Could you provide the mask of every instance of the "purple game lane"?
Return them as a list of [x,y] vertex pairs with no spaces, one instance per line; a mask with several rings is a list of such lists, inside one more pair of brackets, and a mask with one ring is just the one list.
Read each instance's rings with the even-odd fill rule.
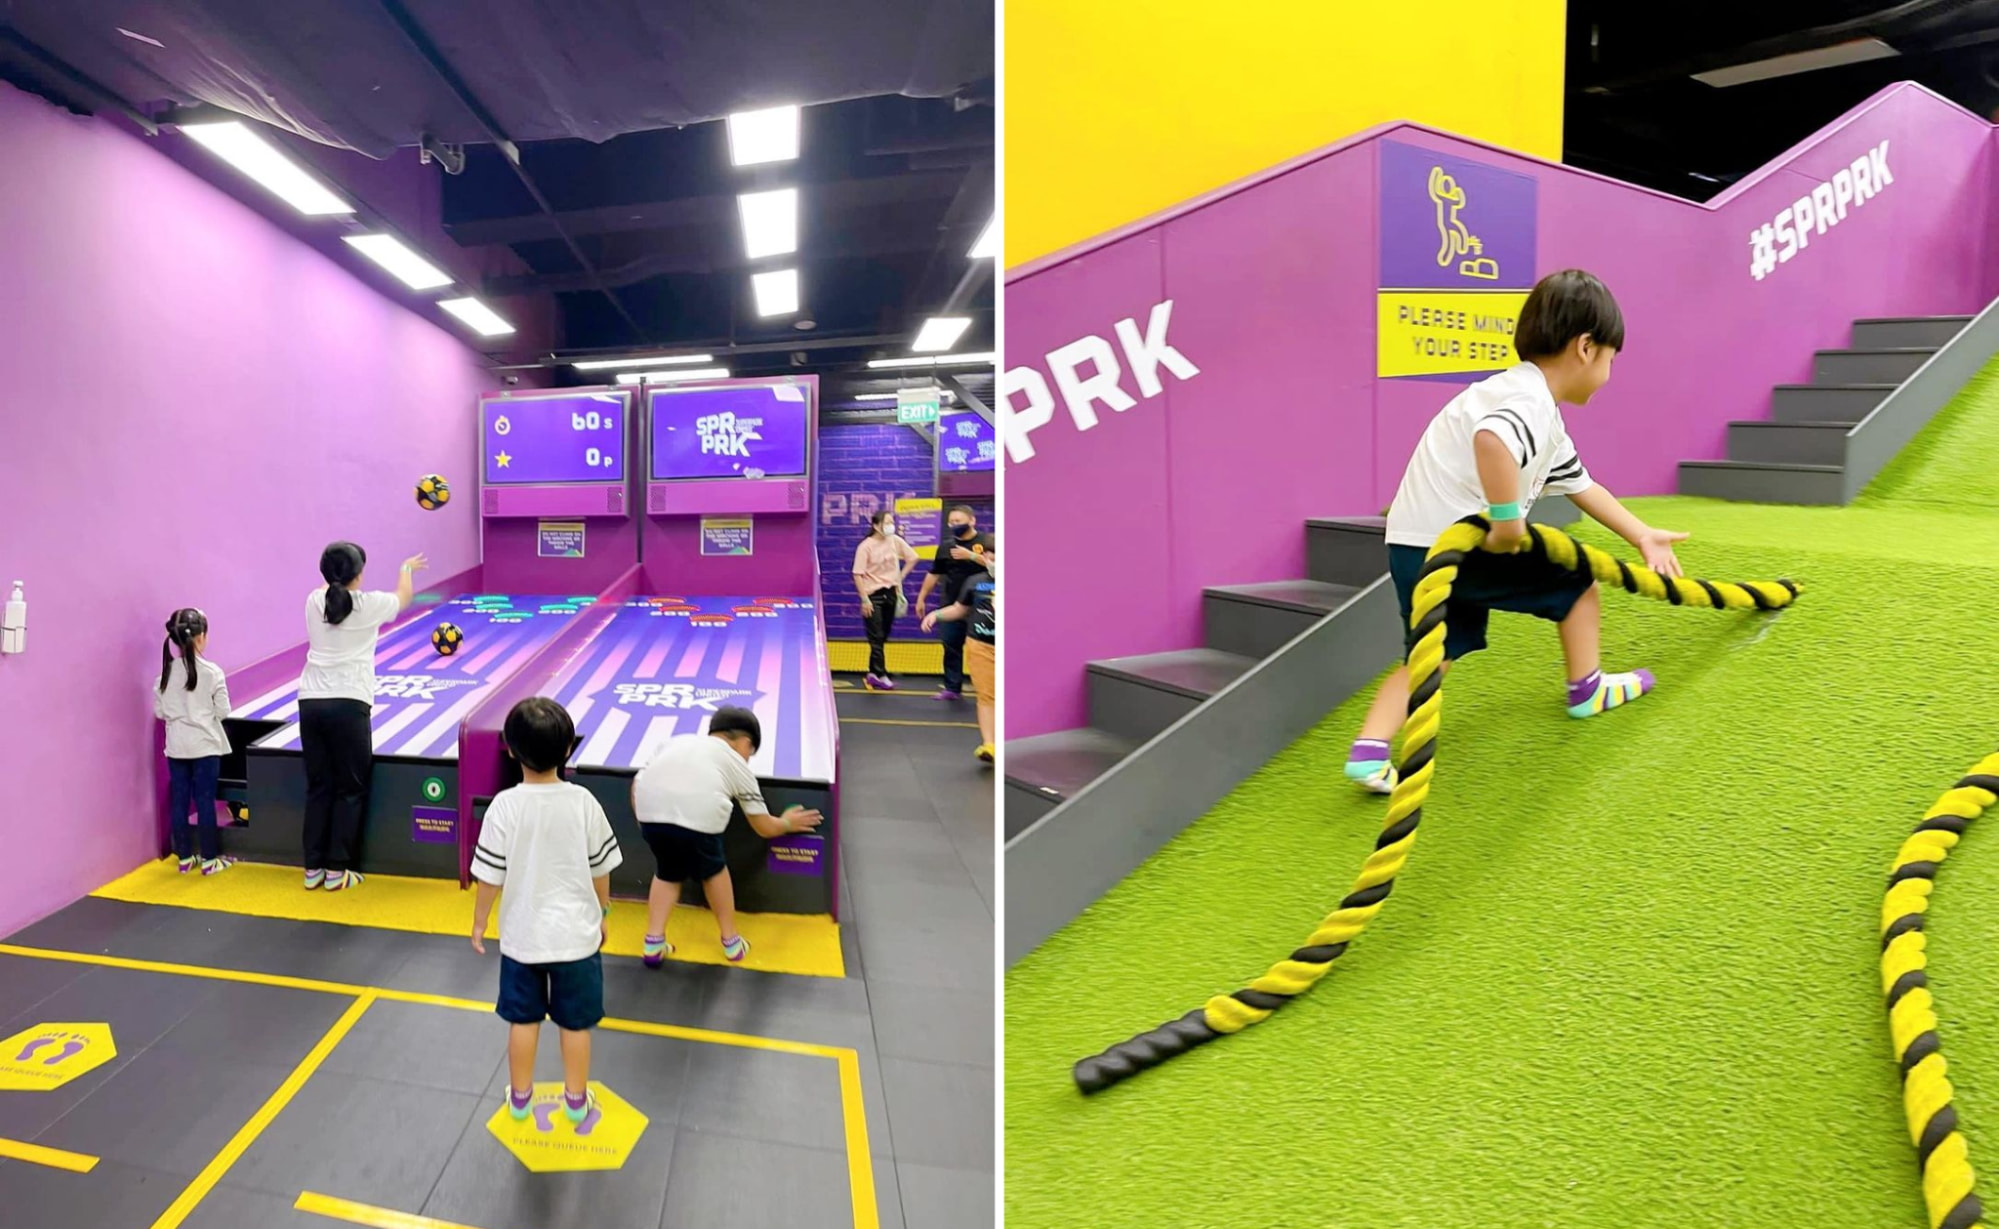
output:
[[[429,608],[384,632],[377,649],[377,700],[370,720],[376,754],[443,759],[455,759],[457,727],[495,681],[510,676],[563,626],[570,614],[568,597],[535,595],[510,597],[511,606],[484,608],[468,595]],[[297,680],[260,696],[232,712],[233,719],[282,720],[288,723],[256,744],[265,749],[299,750]],[[464,632],[465,642],[457,656],[439,655],[430,644],[431,632],[442,622],[452,622]],[[563,611],[540,609],[561,603]]]
[[750,706],[763,722],[767,738],[751,766],[762,777],[790,780],[831,781],[834,750],[830,719],[830,683],[817,637],[816,612],[810,598],[709,597],[633,599],[542,689],[570,709],[582,744],[573,762],[580,766],[628,769],[640,767],[661,742],[677,734],[698,732],[715,707],[731,703]]

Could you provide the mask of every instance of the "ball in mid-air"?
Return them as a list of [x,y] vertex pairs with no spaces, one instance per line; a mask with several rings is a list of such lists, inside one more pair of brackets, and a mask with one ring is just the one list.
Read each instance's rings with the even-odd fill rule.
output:
[[450,623],[441,623],[432,631],[431,638],[432,644],[439,654],[447,656],[455,654],[463,643],[464,635],[459,627]]
[[434,511],[445,505],[450,500],[450,488],[445,479],[437,474],[423,476],[415,486],[415,498],[420,507],[428,511]]

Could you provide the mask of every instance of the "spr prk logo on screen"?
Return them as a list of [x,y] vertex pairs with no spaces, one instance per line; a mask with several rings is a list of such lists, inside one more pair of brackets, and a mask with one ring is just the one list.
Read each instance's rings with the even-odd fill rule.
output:
[[695,423],[703,455],[747,458],[751,455],[748,446],[750,442],[762,440],[760,430],[764,420],[760,418],[739,417],[729,412],[699,417]]
[[1887,162],[1889,141],[1884,141],[1817,185],[1775,216],[1774,220],[1750,232],[1752,278],[1760,281],[1807,248],[1813,235],[1822,235],[1895,181]]
[[451,689],[478,686],[477,680],[440,678],[424,674],[381,675],[376,678],[376,698],[399,698],[423,700],[436,699],[440,693]]
[[733,703],[746,705],[758,695],[754,690],[716,687],[699,687],[689,684],[627,684],[616,684],[617,703],[622,706],[671,709],[677,711],[714,711],[724,705]]

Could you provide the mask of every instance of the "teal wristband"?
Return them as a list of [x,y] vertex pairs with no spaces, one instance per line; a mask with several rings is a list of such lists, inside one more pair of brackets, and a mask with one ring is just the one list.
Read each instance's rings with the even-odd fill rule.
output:
[[1516,501],[1503,504],[1493,504],[1488,509],[1488,516],[1491,521],[1495,522],[1516,520],[1521,518],[1522,514],[1520,504]]

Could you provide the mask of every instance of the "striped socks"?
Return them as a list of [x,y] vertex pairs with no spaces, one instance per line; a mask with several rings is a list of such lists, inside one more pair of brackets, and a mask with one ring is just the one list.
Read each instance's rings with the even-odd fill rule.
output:
[[1392,792],[1395,784],[1395,772],[1389,761],[1389,744],[1386,740],[1359,739],[1353,744],[1345,769],[1345,776],[1372,792],[1384,794]]
[[1657,684],[1654,676],[1648,670],[1640,669],[1631,672],[1605,675],[1600,669],[1568,685],[1568,711],[1572,717],[1581,718],[1597,715],[1636,699],[1650,691]]

